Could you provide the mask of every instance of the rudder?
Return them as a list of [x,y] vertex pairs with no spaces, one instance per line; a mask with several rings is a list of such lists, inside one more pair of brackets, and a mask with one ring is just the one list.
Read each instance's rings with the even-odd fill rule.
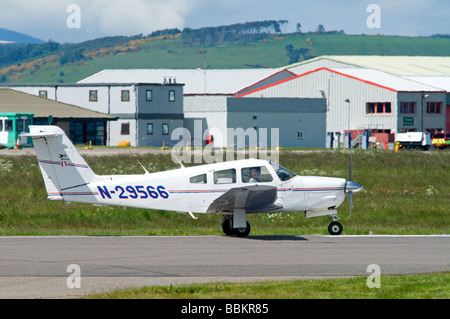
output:
[[29,134],[22,135],[32,137],[40,169],[43,176],[49,199],[54,200],[63,200],[65,195],[81,193],[76,191],[86,187],[90,183],[95,181],[99,178],[92,170],[60,127],[54,126],[37,126],[31,125]]

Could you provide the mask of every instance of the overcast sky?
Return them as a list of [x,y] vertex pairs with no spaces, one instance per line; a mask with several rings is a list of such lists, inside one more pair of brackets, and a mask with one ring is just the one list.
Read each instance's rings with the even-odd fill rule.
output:
[[[288,20],[287,32],[294,32],[297,24],[301,23],[303,32],[314,31],[320,23],[328,30],[343,30],[348,34],[376,34],[418,36],[426,36],[438,33],[443,34],[450,33],[450,0],[325,0],[151,0],[0,0],[0,27],[27,34],[45,41],[51,40],[59,42],[78,42],[106,36],[147,34],[153,31],[168,28],[196,28],[264,20]],[[368,18],[372,23],[371,28],[368,22]],[[76,4],[75,10],[71,4]]]

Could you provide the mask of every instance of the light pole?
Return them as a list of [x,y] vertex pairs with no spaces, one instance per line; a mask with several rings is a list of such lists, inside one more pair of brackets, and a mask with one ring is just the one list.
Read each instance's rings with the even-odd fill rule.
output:
[[347,132],[347,136],[348,148],[351,148],[351,144],[350,131],[350,99],[346,99],[345,102],[348,103],[348,121],[347,125],[348,129]]
[[430,96],[427,94],[423,93],[422,96],[422,106],[421,123],[421,132],[424,132],[424,124],[425,108],[425,99],[426,99]]

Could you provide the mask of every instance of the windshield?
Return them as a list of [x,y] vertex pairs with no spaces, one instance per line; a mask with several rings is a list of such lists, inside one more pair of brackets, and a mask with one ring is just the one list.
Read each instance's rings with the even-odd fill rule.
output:
[[283,167],[279,165],[274,163],[270,163],[272,167],[273,168],[280,179],[282,181],[286,181],[291,179],[296,176],[296,174]]

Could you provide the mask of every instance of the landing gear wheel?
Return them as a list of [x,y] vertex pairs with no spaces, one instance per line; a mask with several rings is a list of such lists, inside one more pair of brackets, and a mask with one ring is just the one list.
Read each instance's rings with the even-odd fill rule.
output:
[[224,233],[228,236],[234,235],[234,229],[232,227],[232,219],[228,218],[227,219],[226,218],[222,224],[222,228]]
[[250,224],[246,221],[246,228],[235,228],[237,229],[232,228],[232,225],[233,221],[231,218],[227,218],[222,224],[222,228],[224,233],[229,236],[236,235],[234,236],[240,237],[244,237],[248,236],[251,230]]
[[343,229],[342,225],[338,222],[334,221],[335,222],[331,222],[328,228],[329,233],[332,235],[340,235],[342,233]]
[[247,221],[246,224],[246,228],[239,228],[233,229],[234,233],[237,237],[244,237],[248,236],[251,230],[250,224]]

